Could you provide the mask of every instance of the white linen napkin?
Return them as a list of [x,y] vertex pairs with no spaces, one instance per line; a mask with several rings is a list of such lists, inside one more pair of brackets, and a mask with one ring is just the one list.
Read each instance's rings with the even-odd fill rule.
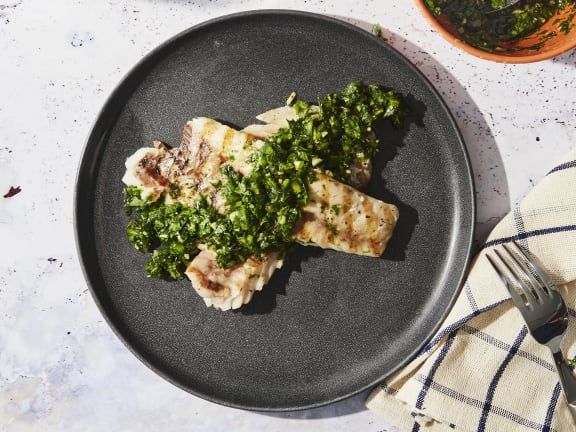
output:
[[530,254],[537,257],[557,284],[570,312],[569,328],[564,338],[563,348],[567,359],[576,359],[576,149],[571,151],[563,163],[552,169],[524,199],[497,225],[472,263],[467,279],[453,308],[435,336],[408,365],[390,377],[370,394],[366,403],[368,408],[389,422],[406,431],[520,432],[533,431],[568,432],[576,430],[576,423],[567,406],[549,349],[535,342],[529,333],[519,312],[512,303],[505,288],[485,257],[486,251],[499,244],[516,239]]

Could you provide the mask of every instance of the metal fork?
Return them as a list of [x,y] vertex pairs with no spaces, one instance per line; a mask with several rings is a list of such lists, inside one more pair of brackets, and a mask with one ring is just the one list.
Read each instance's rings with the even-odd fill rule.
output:
[[566,305],[550,277],[534,259],[529,257],[517,243],[513,242],[515,246],[515,254],[507,244],[502,245],[502,253],[494,248],[492,258],[489,254],[485,255],[505,285],[513,301],[522,314],[530,333],[538,343],[545,345],[551,350],[565,396],[572,413],[576,417],[576,378],[565,361],[561,348],[561,342],[568,325],[568,311]]

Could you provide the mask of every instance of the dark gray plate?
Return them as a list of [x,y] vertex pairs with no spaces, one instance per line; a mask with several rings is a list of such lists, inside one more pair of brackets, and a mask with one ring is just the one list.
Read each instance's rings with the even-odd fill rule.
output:
[[[285,410],[310,408],[336,401],[371,387],[411,359],[442,321],[459,290],[471,250],[475,214],[472,176],[462,138],[442,99],[418,70],[385,42],[358,28],[324,16],[284,11],[258,11],[227,16],[190,28],[151,52],[125,77],[107,101],[89,136],[78,174],[75,202],[77,242],[84,271],[93,295],[108,323],[138,358],[167,380],[198,396],[229,406],[260,410]],[[253,122],[256,114],[284,103],[292,90],[309,102],[328,92],[339,91],[354,79],[373,82],[401,93],[412,111],[402,131],[385,124],[379,132],[383,145],[375,164],[375,174],[368,193],[398,205],[401,215],[395,236],[381,260],[304,247],[298,249],[250,304],[236,312],[218,312],[205,306],[187,281],[167,282],[148,279],[142,268],[147,259],[129,245],[124,231],[128,220],[122,206],[124,160],[136,149],[157,139],[178,146],[184,122],[195,116],[209,116],[241,127]]]

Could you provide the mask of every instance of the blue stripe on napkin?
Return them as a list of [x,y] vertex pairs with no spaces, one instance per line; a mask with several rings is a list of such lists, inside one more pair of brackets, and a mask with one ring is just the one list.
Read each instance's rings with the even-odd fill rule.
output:
[[548,408],[546,415],[544,426],[542,429],[543,432],[548,432],[552,431],[551,425],[554,412],[556,408],[561,392],[561,386],[559,382],[555,387],[551,398],[551,402]]
[[496,388],[504,371],[516,354],[522,342],[528,334],[527,328],[524,325],[521,330],[504,360],[496,372],[494,377],[489,386],[485,402],[482,410],[482,414],[479,423],[478,432],[484,432],[488,416],[492,411],[492,403]]
[[521,233],[514,235],[491,240],[485,243],[482,248],[483,249],[506,243],[513,241],[521,240],[526,239],[530,237],[540,236],[564,232],[572,231],[576,231],[576,225],[567,225],[563,226],[559,226],[553,227],[534,230]]
[[561,171],[566,169],[575,168],[576,166],[576,160],[574,160],[572,161],[566,162],[559,165],[554,168],[547,173],[546,175],[549,175],[555,172]]
[[442,329],[430,342],[426,344],[418,354],[416,358],[427,353],[436,345],[447,335],[459,329],[462,325],[484,312],[490,310],[495,307],[507,300],[505,299],[501,301],[476,310]]
[[454,341],[455,336],[457,332],[452,332],[449,336],[446,342],[443,346],[439,354],[439,355],[431,369],[417,398],[416,403],[416,408],[420,409],[423,405],[424,400],[429,389],[433,382],[434,375],[440,366],[442,362],[446,356]]
[[[511,351],[511,345],[481,330],[466,324],[459,329],[464,332],[474,336],[491,345],[504,351]],[[519,349],[516,354],[516,355],[534,363],[541,367],[553,372],[556,370],[555,366],[550,362],[544,360],[531,352]]]
[[464,289],[466,297],[467,297],[468,301],[473,312],[478,312],[479,309],[477,305],[476,301],[472,292],[470,284],[466,282]]

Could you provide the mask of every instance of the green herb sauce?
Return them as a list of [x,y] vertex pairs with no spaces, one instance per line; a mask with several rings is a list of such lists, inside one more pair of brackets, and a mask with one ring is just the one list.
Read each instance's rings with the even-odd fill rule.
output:
[[[505,8],[506,0],[425,0],[427,7],[441,22],[447,22],[460,36],[467,43],[472,46],[489,52],[498,51],[537,50],[541,48],[545,41],[557,35],[556,31],[540,31],[541,27],[560,10],[570,7],[572,11],[566,19],[553,23],[559,32],[568,33],[575,26],[572,22],[576,13],[576,0],[528,0],[520,2],[517,6],[512,6]],[[528,47],[519,48],[509,46],[513,42],[534,34],[538,35],[538,42]]]
[[[216,185],[225,199],[226,213],[220,214],[212,207],[206,197],[200,197],[192,207],[178,203],[166,204],[162,198],[152,202],[141,198],[142,190],[133,186],[124,188],[124,203],[128,215],[132,215],[127,228],[128,239],[137,250],[150,254],[151,258],[145,268],[150,277],[180,279],[186,267],[195,255],[199,244],[205,244],[216,253],[218,265],[226,269],[252,256],[262,258],[271,251],[285,253],[293,243],[292,232],[301,215],[301,209],[307,202],[307,184],[315,179],[315,172],[324,172],[343,182],[347,182],[353,161],[361,154],[366,158],[371,158],[378,152],[378,140],[369,138],[376,122],[386,117],[399,127],[406,111],[399,98],[391,91],[386,91],[377,86],[353,81],[339,94],[331,93],[318,100],[318,110],[298,99],[293,105],[299,117],[268,140],[248,158],[253,168],[251,175],[243,176],[226,164],[221,168],[222,182]],[[175,199],[180,192],[179,185],[171,185],[169,195]]]

